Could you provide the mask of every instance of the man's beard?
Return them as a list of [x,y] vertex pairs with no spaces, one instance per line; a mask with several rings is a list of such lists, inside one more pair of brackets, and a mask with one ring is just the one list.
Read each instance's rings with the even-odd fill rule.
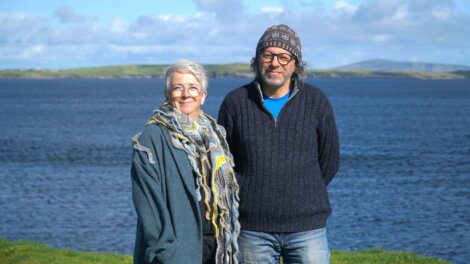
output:
[[286,81],[285,71],[282,71],[282,78],[269,78],[264,70],[260,73],[260,75],[264,83],[265,84],[269,86],[276,87],[281,87],[287,80]]

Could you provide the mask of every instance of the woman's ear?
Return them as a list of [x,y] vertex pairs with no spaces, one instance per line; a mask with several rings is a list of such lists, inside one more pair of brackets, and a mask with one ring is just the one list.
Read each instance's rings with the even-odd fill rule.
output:
[[207,95],[207,91],[204,91],[201,96],[201,105],[203,105],[205,101]]

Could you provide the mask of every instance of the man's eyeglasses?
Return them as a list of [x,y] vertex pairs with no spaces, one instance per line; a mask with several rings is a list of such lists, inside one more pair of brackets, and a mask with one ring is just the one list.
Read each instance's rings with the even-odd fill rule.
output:
[[172,89],[171,94],[173,98],[181,97],[182,96],[185,89],[190,97],[194,97],[192,98],[198,97],[201,92],[201,90],[197,87],[193,86],[186,88],[185,88],[181,86],[177,86]]
[[264,63],[270,63],[273,61],[274,57],[277,57],[278,63],[283,66],[285,66],[289,64],[294,58],[293,56],[287,53],[282,53],[276,54],[268,52],[264,52],[261,54],[261,58]]

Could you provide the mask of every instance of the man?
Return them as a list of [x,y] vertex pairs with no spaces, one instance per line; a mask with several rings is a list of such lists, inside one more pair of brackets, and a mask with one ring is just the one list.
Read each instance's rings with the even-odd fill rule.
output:
[[329,263],[330,257],[326,234],[326,221],[331,211],[326,187],[339,169],[339,144],[334,115],[329,101],[322,91],[299,80],[305,64],[302,60],[301,46],[299,38],[293,30],[285,25],[277,25],[268,28],[261,37],[256,48],[256,55],[252,60],[252,68],[257,75],[254,81],[230,92],[221,105],[218,122],[227,130],[227,139],[235,161],[235,169],[240,187],[240,197],[239,218],[242,230],[238,239],[241,254],[239,263],[278,263],[281,255],[285,264],[294,263]]

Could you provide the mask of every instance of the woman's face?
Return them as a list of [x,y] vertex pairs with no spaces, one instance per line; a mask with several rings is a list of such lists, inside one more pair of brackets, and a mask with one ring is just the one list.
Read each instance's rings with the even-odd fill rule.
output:
[[197,120],[198,116],[200,112],[200,107],[204,102],[206,94],[202,89],[201,85],[194,75],[190,73],[180,72],[175,72],[171,79],[171,85],[170,100],[172,105],[181,112],[190,116],[193,120]]

